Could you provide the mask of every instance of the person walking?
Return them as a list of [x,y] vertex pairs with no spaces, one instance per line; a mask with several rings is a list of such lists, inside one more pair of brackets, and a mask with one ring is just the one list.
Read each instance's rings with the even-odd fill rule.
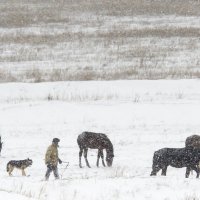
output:
[[48,148],[45,155],[45,163],[47,166],[47,170],[45,176],[45,180],[48,181],[49,179],[49,177],[52,171],[53,171],[55,178],[55,179],[59,179],[59,175],[57,165],[62,163],[62,162],[58,155],[58,149],[59,145],[58,144],[60,141],[60,139],[56,138],[54,138],[51,145]]

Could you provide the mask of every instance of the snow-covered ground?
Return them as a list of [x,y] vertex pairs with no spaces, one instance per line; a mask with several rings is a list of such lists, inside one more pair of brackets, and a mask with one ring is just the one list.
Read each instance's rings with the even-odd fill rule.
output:
[[[17,200],[38,199],[43,200],[90,199],[95,200],[102,199],[106,200],[123,199],[146,199],[159,200],[163,199],[177,200],[200,199],[199,180],[195,178],[195,174],[188,179],[184,179],[185,169],[177,169],[169,167],[167,177],[161,177],[159,172],[158,177],[150,177],[153,152],[161,147],[183,147],[185,138],[192,134],[199,134],[200,130],[199,120],[200,116],[200,80],[161,80],[159,81],[123,81],[101,82],[63,82],[32,84],[14,83],[0,84],[0,132],[4,144],[2,154],[0,158],[0,199]],[[78,134],[84,131],[90,131],[106,133],[113,143],[115,156],[112,168],[95,167],[97,150],[89,150],[88,159],[92,167],[80,169],[78,165],[78,155],[79,149],[76,141]],[[62,180],[56,181],[52,175],[49,182],[43,181],[46,168],[44,161],[44,154],[53,137],[57,137],[61,139],[59,151],[61,160],[70,162],[69,168],[65,171],[65,164],[59,165],[59,171],[62,176]],[[16,159],[25,159],[29,157],[33,160],[33,165],[25,171],[30,177],[22,177],[19,170],[13,171],[13,177],[9,177],[6,171],[6,165],[9,160]],[[84,158],[82,161],[85,167]]]
[[[69,80],[102,80],[133,79],[188,78],[199,77],[199,50],[200,46],[199,33],[200,27],[199,16],[156,15],[110,16],[91,13],[83,13],[75,15],[64,12],[63,17],[56,22],[38,23],[20,27],[12,26],[4,27],[0,28],[0,80],[9,81],[15,81],[40,82],[41,79],[46,81]],[[31,18],[35,18],[34,14]]]

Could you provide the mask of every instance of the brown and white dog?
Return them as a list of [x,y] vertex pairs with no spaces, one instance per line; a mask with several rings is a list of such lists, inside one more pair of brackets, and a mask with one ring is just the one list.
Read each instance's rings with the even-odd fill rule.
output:
[[33,162],[32,160],[28,158],[29,159],[21,160],[12,160],[7,163],[7,171],[9,174],[9,176],[12,176],[12,172],[14,169],[15,168],[22,170],[22,176],[26,176],[25,169],[30,166],[31,166]]

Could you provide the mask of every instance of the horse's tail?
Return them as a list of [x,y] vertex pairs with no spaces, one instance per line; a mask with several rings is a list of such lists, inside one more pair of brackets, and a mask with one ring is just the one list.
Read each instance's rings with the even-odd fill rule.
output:
[[153,159],[152,167],[152,171],[150,175],[153,176],[155,176],[159,170],[160,160],[160,153],[161,152],[158,151],[154,152]]
[[154,164],[158,162],[160,157],[158,152],[156,152],[158,151],[154,152],[153,159],[153,164]]
[[82,132],[82,133],[78,135],[77,140],[77,142],[80,148],[83,144],[83,142],[86,136],[86,133],[88,132]]
[[77,138],[77,143],[80,148],[81,145],[81,136],[80,134]]
[[158,168],[159,168],[160,164],[161,166],[163,162],[164,161],[168,150],[166,149],[168,148],[165,148],[161,149],[157,151],[154,152],[153,159],[153,166],[151,167]]

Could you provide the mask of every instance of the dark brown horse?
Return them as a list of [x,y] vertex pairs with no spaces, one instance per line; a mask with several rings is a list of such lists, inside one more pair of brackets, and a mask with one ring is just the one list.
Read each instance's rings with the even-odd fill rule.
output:
[[79,164],[80,168],[82,168],[81,159],[83,151],[84,151],[84,156],[86,164],[90,169],[89,161],[88,163],[87,156],[88,148],[94,149],[98,149],[97,161],[96,165],[99,166],[99,159],[101,156],[103,166],[105,167],[103,151],[105,148],[107,153],[106,158],[107,166],[112,166],[112,165],[114,154],[113,146],[111,142],[108,137],[104,134],[100,133],[87,132],[83,132],[78,136],[77,141],[78,144],[80,149],[79,156]]
[[192,135],[188,137],[187,137],[185,142],[185,146],[188,147],[199,148],[200,150],[200,136],[198,135]]
[[157,151],[155,151],[153,158],[153,162],[151,176],[155,176],[159,170],[162,170],[162,175],[165,176],[166,176],[167,171],[167,167],[170,166],[177,168],[181,168],[186,167],[186,172],[185,177],[188,178],[191,170],[195,170],[197,174],[197,178],[199,178],[200,170],[198,166],[198,165],[200,161],[200,149],[196,148],[188,147],[184,147],[186,148],[166,148],[160,149]]

